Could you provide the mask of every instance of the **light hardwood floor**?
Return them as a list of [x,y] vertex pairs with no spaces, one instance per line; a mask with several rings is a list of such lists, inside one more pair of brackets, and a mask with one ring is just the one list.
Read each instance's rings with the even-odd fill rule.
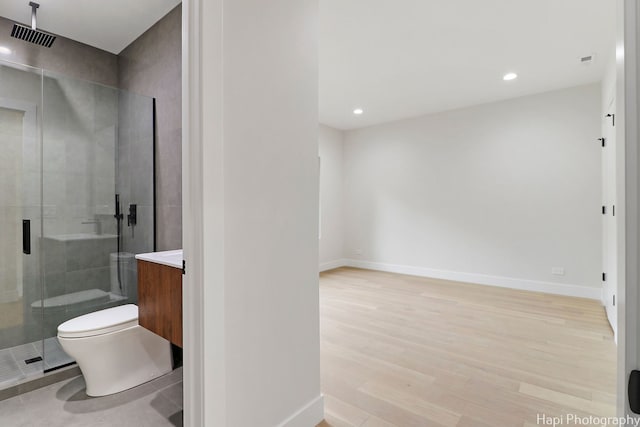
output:
[[322,391],[325,396],[325,427],[360,426],[368,427],[405,426],[497,427],[536,426],[538,413],[563,418],[566,426],[569,413],[581,416],[615,416],[616,357],[613,336],[602,307],[597,301],[349,268],[341,268],[320,274],[320,297]]

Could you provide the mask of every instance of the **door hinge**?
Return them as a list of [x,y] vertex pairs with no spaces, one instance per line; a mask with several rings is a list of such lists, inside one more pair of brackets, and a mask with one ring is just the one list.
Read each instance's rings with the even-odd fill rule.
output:
[[612,216],[615,216],[615,205],[612,205]]
[[603,136],[602,138],[599,138],[597,139],[601,142],[601,146],[604,147],[606,146],[606,140]]
[[607,118],[611,117],[612,119],[612,126],[615,126],[615,114],[611,114],[611,113],[606,115]]
[[186,262],[184,259],[182,262],[182,274],[185,275],[186,273]]
[[606,213],[606,206],[603,205],[602,208],[602,214],[605,215]]
[[603,272],[602,275],[602,281],[606,281],[606,273]]
[[615,306],[616,302],[616,297],[617,296],[613,295],[613,306]]

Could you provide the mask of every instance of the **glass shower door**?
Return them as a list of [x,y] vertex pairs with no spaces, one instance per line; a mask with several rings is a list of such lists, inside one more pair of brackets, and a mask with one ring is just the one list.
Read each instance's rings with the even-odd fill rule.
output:
[[42,107],[41,99],[42,87],[42,75],[40,70],[2,62],[0,66],[0,184],[0,389],[25,380],[31,376],[40,374],[44,367],[42,359],[43,347],[40,313],[31,310],[31,303],[41,299],[40,244],[42,215],[41,204],[41,141],[39,132]]
[[[137,301],[137,278],[135,254],[155,250],[155,196],[154,167],[155,115],[153,99],[114,88],[0,60],[0,390],[46,372],[75,362],[61,348],[56,338],[58,325],[67,320],[91,312]],[[119,210],[116,216],[116,197],[119,201]]]
[[58,325],[77,316],[120,305],[137,302],[137,276],[134,254],[153,251],[154,231],[154,162],[153,99],[114,88],[53,73],[45,70],[43,74],[43,102],[45,113],[43,119],[43,234],[42,239],[43,297],[34,305],[42,307],[45,369],[55,369],[74,362],[62,349],[56,337]]
[[45,111],[43,122],[43,264],[44,286],[42,303],[45,369],[53,369],[74,362],[60,347],[56,337],[58,325],[69,319],[91,312],[121,304],[125,297],[111,290],[111,255],[117,252],[117,235],[114,200],[118,128],[118,89],[112,88],[45,71],[43,77],[43,100]]

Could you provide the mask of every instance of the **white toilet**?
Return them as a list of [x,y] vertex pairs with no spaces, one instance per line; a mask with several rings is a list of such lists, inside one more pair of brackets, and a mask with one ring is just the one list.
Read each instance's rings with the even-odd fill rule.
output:
[[120,392],[139,385],[170,372],[172,367],[170,342],[138,325],[138,307],[132,303],[83,315],[67,321],[58,326],[58,339],[64,351],[76,360],[85,378],[87,396],[102,396]]

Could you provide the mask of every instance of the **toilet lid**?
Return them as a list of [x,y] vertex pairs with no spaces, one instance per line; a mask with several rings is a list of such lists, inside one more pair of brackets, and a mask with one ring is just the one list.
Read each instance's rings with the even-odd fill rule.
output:
[[67,321],[58,326],[58,336],[64,338],[79,338],[100,335],[124,329],[138,325],[138,308],[134,303],[102,310],[80,316]]

